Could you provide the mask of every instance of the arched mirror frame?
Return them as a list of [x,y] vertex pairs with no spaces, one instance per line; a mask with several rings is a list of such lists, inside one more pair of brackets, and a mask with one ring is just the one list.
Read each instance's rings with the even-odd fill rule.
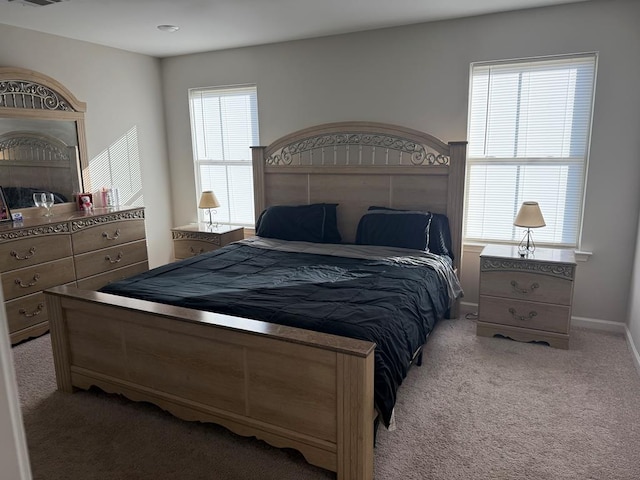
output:
[[[85,126],[84,122],[86,103],[78,100],[69,90],[56,80],[46,75],[32,70],[15,67],[0,67],[0,117],[5,118],[58,120],[63,121],[71,121],[75,123],[78,145],[78,159],[79,163],[77,171],[80,188],[88,188],[89,182],[85,177],[89,163],[87,154]],[[77,209],[74,202],[54,205],[54,210],[63,211],[71,211]],[[25,217],[36,216],[40,214],[36,208],[19,209]]]

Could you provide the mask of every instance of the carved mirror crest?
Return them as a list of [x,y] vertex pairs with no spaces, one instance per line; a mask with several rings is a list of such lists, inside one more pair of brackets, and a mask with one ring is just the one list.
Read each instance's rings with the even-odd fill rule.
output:
[[88,163],[84,122],[85,103],[78,100],[61,84],[48,76],[29,70],[11,67],[0,67],[0,178],[8,206],[14,211],[19,210],[26,216],[31,216],[29,209],[33,207],[32,191],[47,191],[56,194],[56,209],[75,210],[73,194],[84,191],[83,172],[88,172]]

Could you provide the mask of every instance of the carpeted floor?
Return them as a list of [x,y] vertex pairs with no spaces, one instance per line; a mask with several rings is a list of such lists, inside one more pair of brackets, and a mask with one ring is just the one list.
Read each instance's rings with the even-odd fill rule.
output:
[[[623,336],[574,328],[569,351],[507,340],[475,337],[475,322],[462,319],[441,322],[427,344],[424,366],[413,368],[402,386],[396,410],[397,431],[380,430],[375,455],[375,478],[379,480],[536,479],[609,480],[640,480],[640,380]],[[14,358],[34,479],[111,479],[249,479],[282,480],[333,479],[336,475],[307,464],[298,452],[273,448],[258,440],[237,436],[218,426],[181,421],[152,406],[96,391],[63,394],[56,391],[49,335],[13,347]]]

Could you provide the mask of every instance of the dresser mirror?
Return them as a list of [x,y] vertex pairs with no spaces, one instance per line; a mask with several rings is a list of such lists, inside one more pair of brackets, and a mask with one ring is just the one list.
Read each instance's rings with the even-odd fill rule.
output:
[[55,201],[52,213],[75,210],[74,195],[88,187],[87,182],[83,182],[83,172],[87,171],[88,164],[84,126],[85,103],[79,101],[63,86],[54,79],[34,71],[10,67],[0,67],[0,185],[4,191],[7,204],[13,213],[20,212],[25,217],[37,217],[43,214],[42,209],[34,206],[33,194],[39,192],[51,192]]

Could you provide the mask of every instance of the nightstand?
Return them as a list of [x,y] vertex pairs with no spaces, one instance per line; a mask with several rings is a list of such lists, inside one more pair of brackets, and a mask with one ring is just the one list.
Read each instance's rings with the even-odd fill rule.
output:
[[176,260],[187,258],[220,248],[230,243],[244,238],[244,228],[239,226],[221,225],[217,227],[213,227],[205,223],[198,223],[178,227],[171,229],[174,249],[174,256]]
[[495,245],[486,245],[480,256],[480,294],[477,327],[477,336],[488,336],[501,335],[515,340],[527,342],[535,341],[544,342],[555,348],[568,348],[572,301],[576,265],[573,251],[564,249],[536,248],[534,253],[521,257],[516,246]]

